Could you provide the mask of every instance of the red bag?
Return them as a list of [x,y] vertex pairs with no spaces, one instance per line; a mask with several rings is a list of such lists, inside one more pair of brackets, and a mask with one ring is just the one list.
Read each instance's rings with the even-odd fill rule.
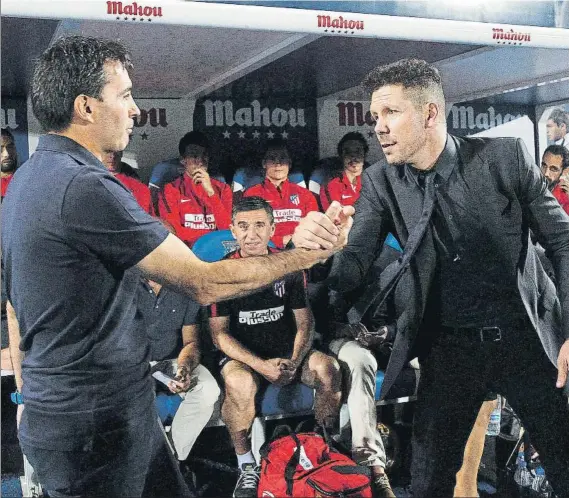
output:
[[369,468],[358,465],[347,456],[331,448],[323,436],[313,432],[295,433],[288,428],[289,434],[272,440],[261,448],[261,474],[258,490],[258,498],[306,497],[372,498]]

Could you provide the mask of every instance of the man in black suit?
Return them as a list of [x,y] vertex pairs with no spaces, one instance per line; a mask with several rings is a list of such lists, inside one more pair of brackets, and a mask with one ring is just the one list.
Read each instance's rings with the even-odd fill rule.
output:
[[[361,192],[348,245],[332,259],[329,281],[332,286],[346,291],[362,281],[389,231],[395,234],[406,250],[400,259],[382,273],[377,286],[380,301],[391,288],[397,319],[397,334],[381,393],[385,397],[405,362],[418,355],[422,369],[413,434],[412,485],[415,497],[451,496],[467,439],[487,390],[501,393],[507,398],[531,434],[557,495],[569,496],[569,416],[566,399],[560,389],[566,384],[569,356],[569,219],[547,188],[547,184],[520,139],[457,138],[447,134],[444,97],[439,72],[423,60],[409,59],[374,69],[362,83],[371,93],[370,111],[376,122],[375,131],[386,158],[364,171]],[[312,213],[296,228],[293,244],[309,248],[331,243],[332,222],[322,214]],[[544,272],[529,236],[530,228],[548,252],[555,269],[558,291]]]

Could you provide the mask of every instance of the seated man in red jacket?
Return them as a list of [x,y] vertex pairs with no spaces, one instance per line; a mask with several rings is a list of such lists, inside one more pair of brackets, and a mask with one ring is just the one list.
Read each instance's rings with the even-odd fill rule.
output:
[[18,158],[13,135],[9,130],[3,128],[1,131],[1,199],[3,200],[6,194],[8,186],[15,172],[18,165]]
[[338,155],[342,162],[343,170],[320,189],[320,200],[323,210],[327,209],[332,201],[336,200],[343,205],[353,205],[360,195],[361,185],[361,176],[364,166],[365,158],[369,148],[367,142],[361,133],[357,132],[349,132],[343,136],[338,145]]
[[569,182],[565,176],[569,170],[566,169],[569,165],[569,150],[560,145],[550,145],[544,152],[541,164],[541,169],[548,182],[548,187],[563,209],[569,214]]
[[146,185],[129,173],[132,168],[127,164],[121,161],[122,157],[122,151],[120,152],[113,152],[109,153],[104,157],[103,162],[105,166],[123,185],[129,189],[139,204],[147,213],[152,214],[150,190]]
[[209,158],[209,141],[203,133],[197,131],[193,131],[186,134],[180,142],[179,149],[182,163],[185,169],[183,174],[175,180],[165,185],[158,203],[159,216],[170,223],[174,228],[178,237],[191,247],[198,238],[206,233],[220,229],[228,229],[231,223],[232,195],[230,187],[226,184],[210,177],[208,172]]
[[315,197],[308,189],[292,183],[288,179],[291,163],[291,159],[284,142],[275,139],[268,142],[266,151],[263,157],[262,164],[265,171],[265,180],[260,184],[251,187],[245,191],[244,197],[257,196],[266,200],[272,206],[276,228],[271,240],[278,247],[284,247],[290,240],[295,228],[302,217],[306,216],[311,211],[318,211],[318,205]]

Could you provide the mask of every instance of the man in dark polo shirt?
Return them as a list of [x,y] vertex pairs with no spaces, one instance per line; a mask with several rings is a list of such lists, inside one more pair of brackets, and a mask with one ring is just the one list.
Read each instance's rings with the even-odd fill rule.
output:
[[[237,498],[256,497],[260,469],[252,454],[248,433],[255,417],[255,397],[264,381],[284,386],[296,379],[315,388],[315,417],[319,424],[329,427],[338,414],[341,394],[341,374],[336,360],[312,348],[313,334],[313,320],[306,293],[306,280],[304,272],[296,272],[274,282],[257,293],[210,306],[210,327],[214,343],[220,351],[221,357],[219,363],[224,384],[225,396],[222,408],[222,418],[227,427],[236,451],[240,473],[233,496]],[[229,259],[242,259],[269,253],[268,245],[275,229],[272,206],[261,197],[244,197],[233,208],[231,229],[240,249],[228,255]]]
[[150,343],[150,358],[152,363],[160,362],[153,367],[175,374],[175,379],[168,382],[168,389],[182,398],[182,402],[176,412],[172,422],[171,431],[172,439],[178,460],[182,461],[187,458],[197,438],[209,420],[220,392],[217,382],[205,366],[201,365],[199,316],[200,312],[199,304],[182,294],[176,292],[156,282],[141,278],[138,296],[138,308],[143,320],[145,331]]
[[[343,220],[334,243],[326,250],[296,250],[273,256],[209,264],[202,262],[178,239],[140,208],[131,194],[102,164],[103,155],[126,148],[139,110],[133,100],[129,72],[132,67],[128,53],[120,43],[79,36],[59,39],[41,55],[32,78],[31,100],[34,114],[48,134],[40,138],[36,152],[15,174],[3,206],[2,234],[4,266],[8,298],[15,310],[21,334],[20,348],[26,353],[22,366],[24,410],[20,427],[20,444],[49,496],[89,495],[112,496],[140,496],[152,461],[163,439],[157,420],[148,361],[148,349],[136,310],[136,292],[139,277],[126,269],[136,266],[146,277],[167,284],[205,304],[248,293],[279,278],[322,261],[345,244],[351,219],[337,210],[331,217]],[[168,495],[188,493],[182,488]]]

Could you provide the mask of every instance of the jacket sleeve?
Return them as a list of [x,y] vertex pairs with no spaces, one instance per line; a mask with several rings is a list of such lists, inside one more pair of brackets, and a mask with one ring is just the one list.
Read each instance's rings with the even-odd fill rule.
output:
[[[348,243],[342,251],[334,255],[327,281],[334,290],[345,292],[355,288],[366,280],[366,276],[373,262],[382,249],[387,230],[389,215],[380,198],[375,180],[369,170],[363,173],[361,195],[354,205],[355,209],[354,222],[348,238]],[[377,169],[373,172],[377,175]]]
[[306,197],[305,204],[305,216],[308,212],[315,211],[319,211],[318,203],[316,198],[314,194],[306,188],[305,199]]
[[546,250],[552,262],[555,271],[558,296],[561,304],[564,336],[569,340],[569,218],[547,187],[546,181],[537,165],[534,163],[522,141],[519,138],[516,142],[519,173],[518,195],[523,210],[529,221],[530,227],[540,243]]

